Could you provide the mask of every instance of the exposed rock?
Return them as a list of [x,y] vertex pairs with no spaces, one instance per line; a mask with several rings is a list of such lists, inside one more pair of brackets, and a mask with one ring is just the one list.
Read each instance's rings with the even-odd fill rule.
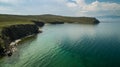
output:
[[54,22],[50,22],[50,24],[64,24],[64,22],[56,21]]
[[4,43],[3,39],[0,37],[0,57],[5,55]]
[[[23,38],[27,36],[39,33],[39,29],[36,25],[30,24],[24,24],[26,25],[20,24],[22,25],[13,25],[8,27],[4,27],[1,32],[1,37],[0,38],[1,40],[0,41],[4,41],[2,42],[0,42],[0,53],[1,57],[2,55],[6,55],[11,56],[14,51],[16,50],[15,46],[17,41],[16,40]],[[1,44],[4,44],[2,47]]]
[[0,47],[0,57],[5,56],[5,49],[2,47]]
[[11,25],[13,26],[3,28],[2,32],[1,30],[2,37],[5,41],[6,39],[11,41],[11,42],[18,39],[22,38],[26,36],[34,34],[39,32],[39,28],[35,25],[29,24],[25,24],[27,25]]
[[97,24],[101,22],[95,18],[94,23],[95,24]]
[[39,27],[42,27],[46,24],[44,22],[40,21],[38,21],[32,20],[33,23]]

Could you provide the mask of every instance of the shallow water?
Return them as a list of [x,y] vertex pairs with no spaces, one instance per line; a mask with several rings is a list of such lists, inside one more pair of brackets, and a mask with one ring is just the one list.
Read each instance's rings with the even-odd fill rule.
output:
[[69,24],[53,25],[48,25],[43,28],[43,33],[38,34],[38,35],[28,39],[20,43],[18,47],[18,51],[13,54],[14,55],[10,57],[6,57],[1,60],[0,61],[0,67],[120,67],[120,27],[119,29],[120,23],[101,23],[97,25],[73,24]]

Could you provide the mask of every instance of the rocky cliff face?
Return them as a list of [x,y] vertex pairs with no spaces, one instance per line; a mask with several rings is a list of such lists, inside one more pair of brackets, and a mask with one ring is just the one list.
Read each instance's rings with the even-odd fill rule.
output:
[[4,42],[2,38],[1,37],[0,35],[0,58],[2,55],[3,57],[5,53],[4,48]]
[[32,20],[33,23],[39,27],[42,27],[46,24],[44,22],[40,21],[38,21]]
[[56,21],[52,22],[49,23],[51,24],[64,24],[64,22]]
[[19,39],[26,36],[36,33],[40,32],[38,31],[39,29],[36,25],[28,24],[25,25],[15,25],[8,27],[3,28],[2,32],[1,30],[2,38],[5,39],[9,39],[11,41],[15,41],[13,40]]
[[[2,40],[4,45],[2,46],[0,46],[0,53],[1,55],[5,53],[3,52],[9,51],[8,55],[11,55],[10,49],[9,46],[10,48],[10,43],[18,39],[20,39],[30,35],[39,33],[39,29],[36,25],[32,24],[27,24],[23,25],[24,24],[20,25],[14,25],[7,27],[3,28],[1,32],[1,39],[0,37],[1,41],[0,39],[1,42]],[[1,44],[0,45],[2,45],[2,41]],[[3,47],[4,47],[4,48],[3,49]]]
[[95,18],[94,19],[93,24],[97,24],[101,22]]

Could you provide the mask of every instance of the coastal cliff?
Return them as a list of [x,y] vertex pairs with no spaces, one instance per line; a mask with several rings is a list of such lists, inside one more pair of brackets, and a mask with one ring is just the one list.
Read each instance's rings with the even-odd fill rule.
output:
[[14,47],[14,45],[10,45],[12,41],[13,43],[14,41],[25,37],[31,35],[36,34],[40,32],[38,27],[36,25],[32,24],[22,24],[20,25],[13,25],[8,27],[4,27],[1,32],[0,43],[0,56],[2,56],[6,55],[11,56],[12,54],[12,50],[11,46]]
[[42,27],[46,24],[44,22],[40,21],[32,20],[32,21],[35,25],[39,27]]

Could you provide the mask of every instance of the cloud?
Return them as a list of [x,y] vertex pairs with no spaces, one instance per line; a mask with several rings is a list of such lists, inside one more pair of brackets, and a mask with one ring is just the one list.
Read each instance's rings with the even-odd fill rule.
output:
[[[88,15],[88,16],[98,16],[98,15],[119,15],[120,16],[120,4],[117,4],[117,3],[110,3],[110,2],[99,2],[99,1],[94,1],[94,2],[92,2],[92,3],[88,4],[85,2],[85,0],[75,0],[76,1],[76,3],[75,2],[73,6],[74,6],[74,8],[77,8],[78,10],[76,12],[78,13],[76,15],[83,15],[83,16],[87,16]],[[71,6],[68,6],[68,7],[71,7]],[[76,5],[75,7],[74,5]]]
[[24,15],[29,14],[38,14],[36,15],[41,14],[49,14],[47,13],[52,14],[67,15],[72,14],[71,11],[69,12],[68,13],[69,9],[66,5],[66,0],[49,0],[51,1],[47,0],[11,0],[13,1],[9,0],[7,0],[3,1],[5,0],[0,0],[0,3],[3,3],[12,4],[12,6],[0,5],[1,6],[4,8],[11,7],[11,11],[7,10],[5,11],[0,11],[0,13],[10,13],[11,12],[11,14],[26,14]]
[[77,5],[82,8],[83,7],[87,5],[85,2],[85,0],[75,0]]
[[[67,15],[76,16],[93,16],[108,15],[119,15],[120,17],[120,5],[119,3],[103,2],[95,1],[91,3],[87,4],[89,3],[86,3],[86,0],[0,0],[0,10],[3,10],[1,11],[0,12],[1,13],[10,13],[14,14],[12,13],[17,14],[45,14],[45,13],[49,14],[47,13],[52,14]],[[9,5],[6,4],[11,4]]]
[[116,10],[120,10],[120,4],[114,3],[104,2],[100,2],[96,1],[92,3],[83,7],[83,10],[92,11],[103,11]]
[[78,6],[74,3],[67,3],[67,6],[70,7],[76,7]]

